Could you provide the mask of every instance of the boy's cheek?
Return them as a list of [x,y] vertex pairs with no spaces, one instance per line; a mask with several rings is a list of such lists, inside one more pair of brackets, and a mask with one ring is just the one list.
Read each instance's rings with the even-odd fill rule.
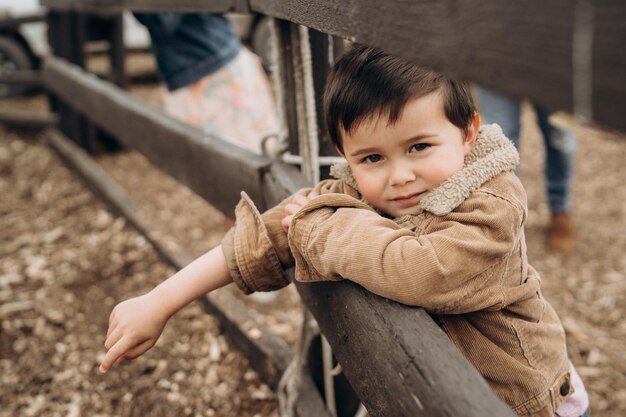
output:
[[361,183],[357,182],[361,194],[364,199],[373,204],[375,204],[382,196],[383,192],[376,187],[366,181],[366,182]]

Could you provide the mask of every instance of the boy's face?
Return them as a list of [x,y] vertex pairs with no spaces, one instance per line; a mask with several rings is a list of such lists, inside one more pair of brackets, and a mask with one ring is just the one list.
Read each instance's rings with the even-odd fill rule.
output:
[[480,122],[480,117],[476,115],[466,134],[448,120],[444,112],[443,99],[437,91],[428,95],[409,101],[400,114],[398,121],[392,125],[388,124],[386,117],[372,118],[364,121],[350,134],[343,132],[342,138],[343,150],[342,156],[347,160],[364,199],[381,211],[395,218],[404,215],[414,215],[419,212],[418,204],[424,193],[436,187],[464,166],[464,157],[474,148],[476,135]]

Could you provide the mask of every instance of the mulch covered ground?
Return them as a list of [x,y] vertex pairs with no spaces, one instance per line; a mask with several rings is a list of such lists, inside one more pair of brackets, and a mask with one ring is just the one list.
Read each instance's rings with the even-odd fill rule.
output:
[[[149,244],[123,221],[112,216],[63,164],[38,133],[11,131],[0,127],[0,416],[278,416],[275,396],[220,333],[219,324],[196,305],[188,306],[171,320],[158,345],[140,359],[113,369],[105,376],[98,373],[109,312],[118,301],[145,292],[173,272],[161,262]],[[573,204],[579,242],[574,252],[563,256],[544,250],[544,231],[548,216],[541,171],[543,149],[531,112],[525,109],[521,176],[528,191],[530,210],[527,229],[530,262],[542,273],[544,293],[559,313],[567,331],[570,354],[590,393],[593,416],[626,416],[626,255],[626,138],[589,129],[576,128],[579,138]],[[185,188],[163,175],[134,152],[121,152],[98,160],[176,241],[198,255],[218,243],[228,226],[228,220]],[[249,301],[259,324],[293,344],[299,316],[293,289],[286,289],[272,305]],[[0,101],[0,108],[46,110],[45,100],[41,97]],[[135,89],[137,95],[158,106],[158,88]]]

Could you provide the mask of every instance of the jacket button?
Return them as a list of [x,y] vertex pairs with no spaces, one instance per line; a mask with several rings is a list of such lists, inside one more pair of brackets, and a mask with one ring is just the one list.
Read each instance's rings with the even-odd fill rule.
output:
[[561,385],[560,389],[560,393],[562,396],[566,396],[569,393],[570,389],[570,384],[568,380],[567,380]]

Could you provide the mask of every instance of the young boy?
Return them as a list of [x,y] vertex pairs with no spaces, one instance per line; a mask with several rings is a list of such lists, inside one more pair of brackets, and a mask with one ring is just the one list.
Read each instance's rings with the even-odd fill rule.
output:
[[333,170],[337,180],[324,180],[312,190],[304,190],[261,215],[245,194],[236,209],[237,222],[218,246],[146,294],[119,304],[112,313],[105,346],[108,350],[100,371],[105,372],[116,362],[137,357],[154,345],[169,317],[180,308],[205,293],[234,281],[244,293],[273,290],[289,284],[285,269],[295,264],[297,280],[308,281],[351,279],[378,295],[425,308],[495,391],[519,416],[578,417],[587,412],[588,402],[583,386],[567,358],[564,330],[554,310],[541,296],[539,275],[527,262],[523,227],[527,214],[525,190],[512,171],[518,162],[518,154],[497,125],[482,126],[468,86],[368,47],[358,46],[346,54],[332,69],[326,88],[325,111],[329,135],[347,164]]

